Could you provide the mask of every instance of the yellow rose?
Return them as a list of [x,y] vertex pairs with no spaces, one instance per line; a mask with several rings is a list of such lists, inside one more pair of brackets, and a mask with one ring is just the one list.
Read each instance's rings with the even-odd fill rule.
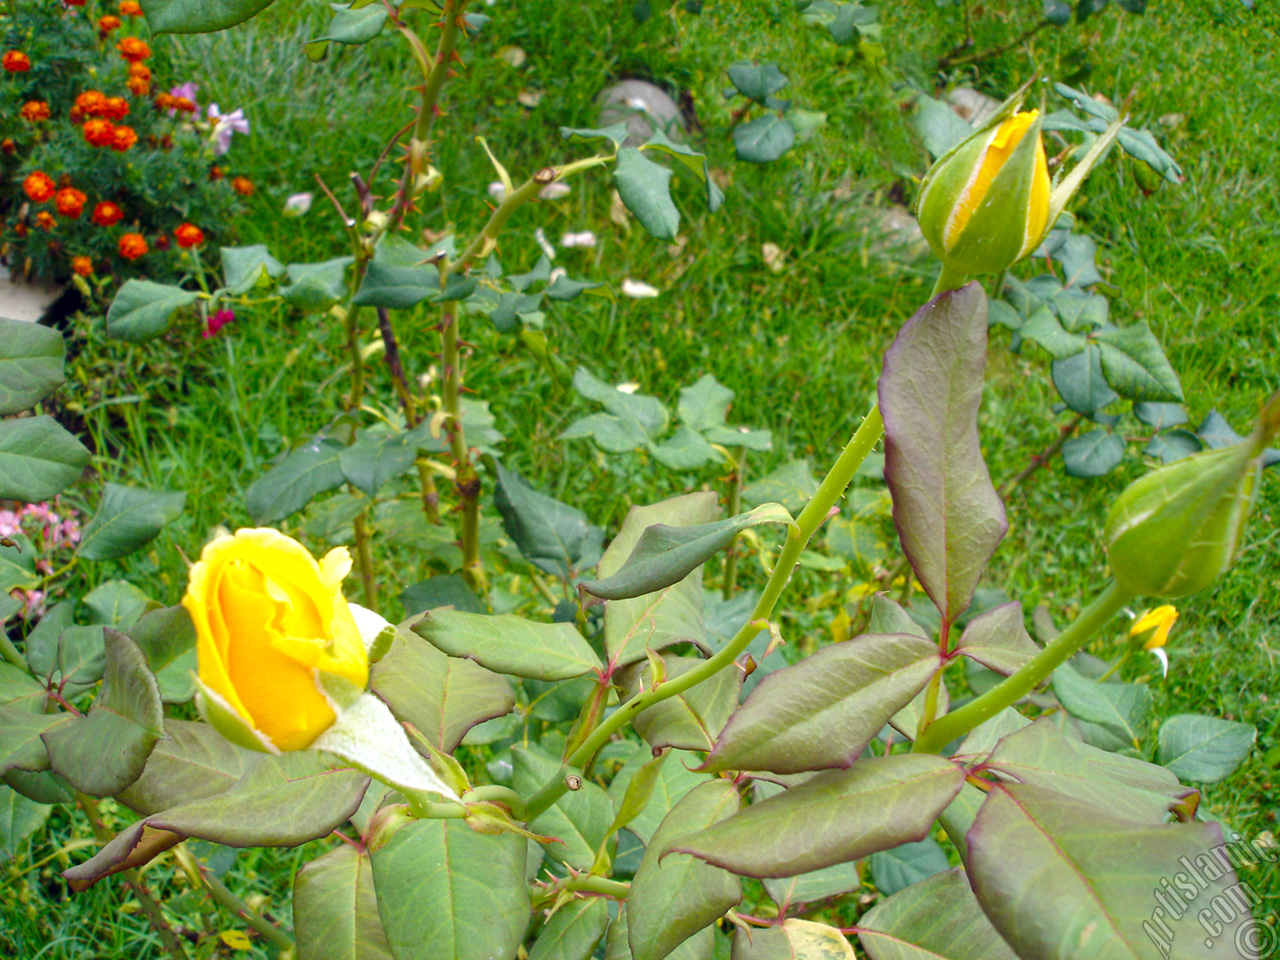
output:
[[360,632],[340,588],[352,564],[347,548],[335,548],[318,563],[300,543],[272,529],[241,529],[233,536],[222,536],[205,547],[199,562],[192,567],[183,605],[191,615],[197,634],[198,672],[206,715],[228,739],[261,749],[294,750],[305,748],[336,721],[335,710],[319,686],[318,672],[342,678],[361,690],[368,684],[368,659]]

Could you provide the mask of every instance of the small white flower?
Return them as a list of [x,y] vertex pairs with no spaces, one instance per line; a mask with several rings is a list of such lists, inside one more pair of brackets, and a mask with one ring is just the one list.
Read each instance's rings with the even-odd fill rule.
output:
[[628,382],[616,385],[616,389],[620,392],[628,394],[633,394],[638,391],[640,384],[636,382]]
[[505,199],[506,193],[504,185],[501,182],[495,181],[488,184],[488,194],[494,201],[500,203]]
[[545,200],[552,200],[561,198],[568,195],[571,191],[570,185],[562,182],[552,182],[543,187],[539,192],[539,198]]
[[548,284],[554,284],[559,278],[567,276],[567,270],[562,267],[557,267],[550,272],[548,279]]
[[1162,668],[1162,676],[1167,677],[1169,669],[1169,659],[1166,651],[1161,647],[1151,648],[1150,652],[1160,661]]
[[554,245],[548,239],[543,229],[540,227],[535,230],[534,238],[542,251],[548,259],[555,260],[556,252]]
[[313,200],[313,195],[310,191],[291,195],[287,198],[284,204],[284,214],[287,216],[301,216],[309,211],[311,205]]
[[561,245],[566,248],[572,248],[579,247],[590,248],[595,246],[597,242],[597,236],[591,231],[584,231],[577,233],[566,233],[562,236]]
[[622,293],[626,296],[639,299],[644,298],[653,298],[659,296],[660,291],[656,288],[643,282],[634,280],[630,278],[625,278],[622,283]]

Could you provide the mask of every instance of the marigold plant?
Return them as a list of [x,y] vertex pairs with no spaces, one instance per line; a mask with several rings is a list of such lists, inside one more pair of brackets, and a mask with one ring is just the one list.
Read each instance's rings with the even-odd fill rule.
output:
[[[231,143],[227,118],[205,112],[196,98],[198,78],[163,77],[163,66],[152,59],[146,26],[136,5],[99,4],[86,15],[59,2],[23,3],[4,22],[4,79],[0,84],[0,242],[10,272],[60,283],[80,277],[81,292],[106,304],[118,282],[138,276],[162,283],[186,271],[177,258],[178,245],[165,252],[175,230],[184,222],[198,223],[203,238],[213,241],[202,255],[203,266],[216,267],[221,246],[234,242],[226,224],[240,197],[230,184],[210,177],[212,161]],[[98,268],[88,274],[77,268],[83,258]],[[120,242],[127,231],[143,241]]]

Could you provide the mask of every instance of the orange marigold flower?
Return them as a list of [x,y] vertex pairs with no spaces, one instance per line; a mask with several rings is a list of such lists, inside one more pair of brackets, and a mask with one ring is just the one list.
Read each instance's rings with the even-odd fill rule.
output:
[[151,85],[149,80],[138,77],[131,76],[126,81],[126,85],[132,94],[139,97],[144,97],[149,94]]
[[121,15],[135,17],[142,16],[142,10],[139,4],[134,0],[123,0],[118,9]]
[[210,181],[218,181],[223,179],[226,173],[225,169],[216,165],[212,165],[209,170],[208,177]]
[[149,253],[149,248],[143,236],[136,233],[125,233],[120,238],[118,244],[118,250],[121,256],[130,261],[135,260]]
[[200,228],[190,223],[183,223],[174,230],[174,236],[180,248],[187,249],[201,245],[204,241],[204,234]]
[[124,215],[120,207],[110,201],[103,201],[96,204],[91,216],[92,222],[98,226],[109,227],[120,221]]
[[50,115],[50,109],[48,103],[43,101],[27,101],[20,110],[21,117],[29,122],[33,123],[49,119]]
[[153,78],[150,68],[143,63],[139,62],[131,62],[128,67],[128,75],[131,77],[139,77],[149,81]]
[[136,132],[129,126],[122,125],[115,127],[114,138],[110,147],[119,152],[124,152],[131,148],[138,140]]
[[80,216],[87,201],[87,195],[78,189],[68,187],[57,191],[55,205],[59,214],[75,219]]
[[115,126],[108,120],[99,118],[89,120],[84,124],[83,131],[84,139],[93,146],[112,146],[115,141]]
[[74,109],[88,116],[98,115],[106,101],[105,95],[97,90],[87,90],[77,96],[74,103]]
[[99,18],[98,23],[98,27],[100,32],[105,35],[110,33],[117,29],[122,25],[122,21],[117,17],[113,15],[106,15]]
[[91,258],[87,256],[75,256],[72,261],[72,268],[73,272],[82,277],[88,277],[93,275],[94,271],[93,264]]
[[26,72],[30,70],[31,64],[30,60],[26,54],[20,51],[11,50],[6,52],[0,60],[0,62],[5,70],[13,73]]
[[254,192],[254,186],[250,180],[242,175],[232,178],[231,185],[234,191],[243,196],[251,196]]
[[85,4],[86,0],[64,0],[67,6],[82,6]]
[[171,244],[167,234],[160,234],[155,239],[155,248],[158,250],[165,251],[170,249]]
[[46,211],[42,211],[36,214],[35,221],[36,226],[47,231],[52,231],[55,227],[57,223],[56,218],[50,213]]
[[14,233],[20,238],[25,238],[28,234],[28,228],[26,224],[21,222],[14,225]]
[[56,186],[54,182],[48,175],[41,171],[35,171],[26,177],[24,181],[24,191],[31,200],[37,203],[46,202],[54,196],[56,191]]
[[128,103],[123,97],[110,97],[105,99],[100,110],[101,114],[111,120],[116,121],[122,119],[129,114],[130,110]]
[[16,143],[10,138],[4,138],[0,143],[0,152],[7,154],[12,154],[16,153]]
[[193,113],[197,110],[196,104],[188,98],[182,97],[173,97],[169,107],[182,112]]
[[124,59],[130,62],[136,62],[144,60],[151,56],[151,50],[147,43],[139,38],[133,37],[126,37],[117,43],[116,48]]
[[162,91],[157,93],[153,100],[155,106],[157,110],[161,110],[172,109],[176,98],[170,94]]

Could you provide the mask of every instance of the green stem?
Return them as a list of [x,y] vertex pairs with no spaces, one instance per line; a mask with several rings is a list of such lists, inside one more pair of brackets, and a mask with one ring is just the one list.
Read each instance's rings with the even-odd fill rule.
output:
[[[934,722],[937,712],[943,670],[941,666],[932,676],[927,688],[925,702],[917,734],[917,738],[920,731],[926,729]],[[947,638],[941,638],[944,642]]]
[[622,726],[643,711],[698,684],[734,662],[769,619],[807,543],[836,505],[856,472],[882,435],[883,422],[877,406],[868,415],[852,437],[807,505],[788,529],[787,538],[775,566],[749,619],[728,644],[712,657],[686,673],[668,680],[622,704],[568,757],[555,777],[526,802],[526,814],[531,820],[555,803],[567,790],[565,777],[570,767],[582,769]]
[[251,928],[267,940],[283,950],[292,950],[296,947],[293,938],[250,907],[230,890],[207,868],[196,860],[183,843],[173,849],[177,858],[189,875],[198,876],[213,900],[233,915],[241,919]]
[[[737,516],[740,511],[741,495],[746,465],[746,447],[734,447],[731,452],[731,461],[733,465],[733,471],[729,481],[727,512],[730,517]],[[737,563],[737,555],[736,548],[739,536],[734,536],[727,548],[722,595],[725,600],[731,599],[736,585]]]
[[[463,556],[462,573],[468,585],[483,597],[487,592],[487,585],[479,548],[479,505],[481,485],[466,443],[460,401],[462,383],[461,360],[456,316],[447,304],[442,310],[441,332],[442,338],[442,358],[444,369],[443,404],[448,416],[446,427],[455,464],[454,486],[462,507],[462,517],[459,533]],[[442,269],[442,285],[446,275]]]
[[441,287],[446,282],[448,274],[460,272],[466,269],[472,261],[481,256],[496,243],[497,236],[515,210],[532,200],[545,185],[563,177],[564,171],[556,171],[550,175],[540,172],[510,193],[493,211],[481,232],[476,236],[456,261],[446,264],[441,271]]
[[509,788],[495,784],[480,786],[466,793],[462,798],[463,804],[468,803],[486,801],[495,801],[505,804],[510,807],[514,816],[523,820],[524,806],[524,801],[517,793]]
[[991,690],[934,722],[918,737],[914,746],[914,752],[937,753],[950,742],[967,733],[1028,694],[1088,641],[1135,596],[1112,580],[1103,591],[1068,627],[1026,664]]
[[347,411],[357,410],[361,405],[364,388],[364,363],[360,347],[358,318],[361,308],[357,306],[349,306],[344,321],[347,340],[347,347],[351,365],[352,374],[351,387],[346,406]]
[[943,263],[941,271],[930,296],[930,300],[942,293],[959,289],[964,286],[967,281],[967,275]]
[[589,892],[601,894],[625,901],[629,893],[630,885],[624,882],[617,881],[594,875],[582,875],[566,880],[561,886],[562,890]]
[[371,541],[367,523],[367,509],[362,511],[356,516],[353,524],[365,605],[370,610],[377,610],[377,596],[374,575]]

